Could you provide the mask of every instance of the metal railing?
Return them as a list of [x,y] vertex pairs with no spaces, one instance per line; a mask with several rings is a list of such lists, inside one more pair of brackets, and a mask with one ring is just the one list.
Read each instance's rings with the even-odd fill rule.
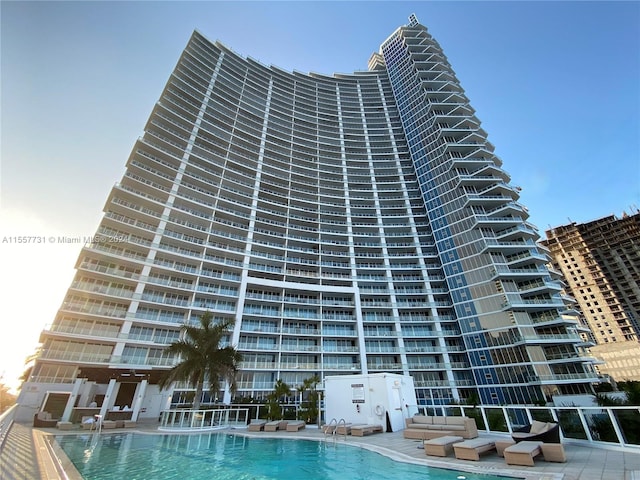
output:
[[343,430],[342,434],[345,441],[346,441],[348,425],[344,417],[337,421],[337,418],[332,418],[330,422],[322,427],[324,435],[325,441],[327,441],[328,435],[331,435],[331,438],[333,438],[334,442],[336,441],[340,426],[342,426]]
[[165,410],[161,414],[159,430],[200,430],[233,427],[231,426],[243,427],[247,425],[249,418],[249,408],[233,408],[229,409],[187,410],[188,409]]
[[558,423],[560,427],[562,441],[589,445],[601,448],[620,447],[640,450],[640,406],[617,406],[613,407],[595,406],[591,407],[581,406],[526,406],[516,405],[502,406],[480,405],[476,406],[460,405],[420,406],[408,406],[409,413],[439,416],[465,416],[474,418],[479,431],[498,434],[510,434],[519,427],[531,424],[533,420]]
[[8,409],[0,415],[0,452],[2,451],[5,441],[13,424],[14,416],[18,405],[14,405]]

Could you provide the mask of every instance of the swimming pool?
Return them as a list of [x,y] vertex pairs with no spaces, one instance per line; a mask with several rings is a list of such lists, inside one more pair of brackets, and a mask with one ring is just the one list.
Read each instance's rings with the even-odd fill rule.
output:
[[397,462],[371,451],[338,443],[320,441],[264,438],[252,438],[222,433],[210,433],[195,435],[170,435],[123,433],[106,435],[55,436],[56,441],[85,480],[168,480],[172,479],[191,480],[269,480],[281,479],[328,480],[394,480],[400,478],[404,480],[457,480],[461,475],[468,480],[506,480],[501,477],[439,469]]

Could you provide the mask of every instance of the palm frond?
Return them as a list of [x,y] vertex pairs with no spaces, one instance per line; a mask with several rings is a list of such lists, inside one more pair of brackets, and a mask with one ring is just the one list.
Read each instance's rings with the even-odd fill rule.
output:
[[241,354],[231,346],[220,348],[221,341],[233,329],[234,321],[229,319],[214,323],[212,315],[208,312],[199,318],[199,325],[183,325],[182,330],[182,338],[167,347],[167,353],[175,355],[180,359],[179,363],[166,372],[161,378],[159,384],[161,388],[167,387],[174,382],[187,382],[199,389],[205,380],[209,381],[210,389],[213,391],[217,389],[222,381],[227,381],[233,393],[235,392],[238,367],[242,359]]

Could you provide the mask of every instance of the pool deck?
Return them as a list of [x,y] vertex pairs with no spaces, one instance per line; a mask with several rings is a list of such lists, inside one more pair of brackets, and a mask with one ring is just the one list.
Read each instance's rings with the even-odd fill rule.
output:
[[[453,455],[443,458],[426,456],[421,441],[404,439],[402,432],[372,434],[363,437],[343,436],[326,436],[317,428],[310,426],[297,432],[249,432],[243,428],[221,430],[228,433],[252,437],[266,437],[306,439],[347,444],[375,451],[397,460],[423,465],[497,475],[503,475],[532,480],[640,480],[640,450],[631,452],[618,449],[608,449],[594,448],[565,442],[567,463],[553,463],[537,458],[534,467],[516,467],[507,465],[502,457],[493,452],[482,456],[480,461],[457,460]],[[79,430],[61,431],[54,428],[33,428],[29,425],[14,423],[0,454],[0,480],[71,480],[79,478],[67,464],[65,474],[60,463],[47,445],[46,435],[73,435],[83,432]],[[141,424],[135,429],[113,429],[103,435],[121,432],[157,433],[157,423]],[[506,438],[481,434],[481,437]]]

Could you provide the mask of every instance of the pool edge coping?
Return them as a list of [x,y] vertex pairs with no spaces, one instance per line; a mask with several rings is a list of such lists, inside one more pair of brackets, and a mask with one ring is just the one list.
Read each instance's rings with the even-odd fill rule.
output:
[[63,450],[55,441],[54,437],[58,435],[57,433],[43,431],[33,428],[32,432],[38,466],[40,470],[41,478],[49,480],[85,480]]

